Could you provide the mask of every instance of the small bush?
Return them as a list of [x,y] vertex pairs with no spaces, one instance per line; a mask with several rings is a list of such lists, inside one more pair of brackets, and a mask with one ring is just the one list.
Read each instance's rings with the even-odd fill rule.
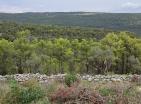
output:
[[22,85],[18,84],[16,81],[12,81],[11,85],[10,83],[11,91],[6,95],[8,96],[4,99],[6,99],[6,103],[11,104],[28,104],[32,102],[32,101],[36,101],[43,97],[44,96],[44,92],[43,91],[37,83],[36,81],[32,80],[33,81],[29,81],[27,82]]
[[69,87],[73,84],[78,80],[76,75],[74,74],[67,74],[65,77],[65,84]]

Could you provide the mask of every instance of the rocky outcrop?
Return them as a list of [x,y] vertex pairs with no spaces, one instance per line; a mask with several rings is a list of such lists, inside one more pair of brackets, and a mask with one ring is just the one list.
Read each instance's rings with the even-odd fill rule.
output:
[[[21,74],[9,75],[1,76],[0,74],[0,81],[4,81],[13,79],[19,82],[23,82],[31,79],[35,79],[42,83],[47,83],[52,80],[63,80],[66,74],[61,74],[46,76],[48,75],[42,75],[38,73],[36,74]],[[80,74],[77,75],[80,80],[95,81],[131,81],[133,77],[134,78],[136,76],[136,78],[141,78],[141,75],[94,75],[95,76],[87,75],[78,75]]]

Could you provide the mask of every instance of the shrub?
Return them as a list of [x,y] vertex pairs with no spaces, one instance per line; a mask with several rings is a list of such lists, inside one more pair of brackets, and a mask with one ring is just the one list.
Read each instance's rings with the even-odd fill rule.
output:
[[7,98],[4,99],[6,99],[6,103],[11,104],[28,104],[32,102],[32,101],[36,101],[43,97],[44,95],[44,93],[40,86],[38,85],[36,81],[32,80],[30,81],[28,81],[21,85],[16,82],[17,81],[12,81],[11,85],[10,83],[11,91],[7,94]]
[[67,74],[65,77],[65,83],[69,88],[73,83],[74,85],[74,81],[75,82],[78,80],[76,75],[74,74]]

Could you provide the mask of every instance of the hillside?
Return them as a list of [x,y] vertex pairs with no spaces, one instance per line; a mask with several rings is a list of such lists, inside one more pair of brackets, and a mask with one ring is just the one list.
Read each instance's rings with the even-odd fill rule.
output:
[[0,13],[0,21],[11,21],[23,23],[27,23],[42,24],[55,25],[72,26],[92,27],[101,28],[111,29],[120,30],[124,30],[132,32],[134,32],[137,34],[141,34],[141,28],[140,30],[141,24],[141,14],[139,13],[132,13],[134,14],[128,13],[103,13],[85,12],[48,12],[49,13],[45,12],[47,13],[22,13],[12,14],[4,13]]

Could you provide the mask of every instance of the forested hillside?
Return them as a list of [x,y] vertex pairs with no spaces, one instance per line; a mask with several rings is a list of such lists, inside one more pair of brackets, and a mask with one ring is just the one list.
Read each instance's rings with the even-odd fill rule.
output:
[[27,23],[42,24],[55,25],[72,26],[92,27],[101,28],[111,29],[118,30],[124,30],[134,32],[139,35],[141,34],[141,28],[140,30],[141,24],[141,14],[139,13],[104,13],[86,12],[69,12],[63,13],[65,12],[61,12],[55,13],[57,12],[50,13],[52,12],[49,12],[45,13],[18,13],[12,14],[0,13],[0,21],[13,21],[23,23]]

